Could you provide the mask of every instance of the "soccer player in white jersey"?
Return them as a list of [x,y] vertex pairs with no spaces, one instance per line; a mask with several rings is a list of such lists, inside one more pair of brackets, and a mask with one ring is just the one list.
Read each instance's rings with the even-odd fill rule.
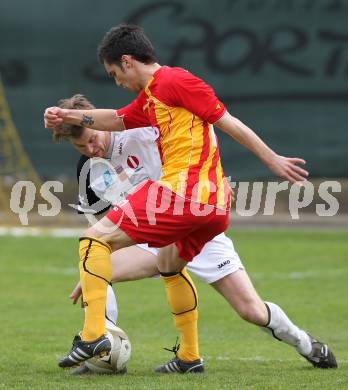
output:
[[[158,132],[156,128],[150,127],[111,133],[65,124],[53,130],[54,140],[68,139],[82,155],[78,167],[79,191],[79,200],[78,211],[87,214],[99,214],[124,199],[132,190],[134,186],[145,180],[159,178],[161,174],[161,162],[156,143]],[[282,309],[272,302],[264,302],[256,292],[234,248],[231,240],[222,233],[206,244],[200,254],[187,265],[188,270],[213,287],[226,299],[241,318],[260,327],[275,338],[292,346],[315,367],[324,368],[337,368],[335,356],[328,347],[291,322]],[[158,275],[156,257],[158,252],[156,248],[150,248],[144,243],[116,251],[112,255],[112,282],[135,280]],[[76,109],[91,109],[95,107],[82,95],[75,95],[68,99],[61,100],[59,104],[61,108]],[[107,301],[107,327],[117,322],[117,304],[111,287],[109,287]],[[74,303],[78,300],[81,290],[78,284],[71,296]],[[127,263],[121,260],[125,257],[133,259]]]

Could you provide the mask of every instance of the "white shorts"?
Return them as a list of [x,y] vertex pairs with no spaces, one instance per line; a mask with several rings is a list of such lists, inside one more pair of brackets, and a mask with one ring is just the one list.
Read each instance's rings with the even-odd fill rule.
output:
[[[187,266],[188,270],[205,282],[209,284],[213,283],[232,273],[233,273],[240,269],[245,269],[237,253],[234,248],[232,241],[223,233],[221,233],[204,246],[200,254],[195,257]],[[158,248],[151,248],[146,244],[137,244],[137,246],[156,255],[160,252]]]

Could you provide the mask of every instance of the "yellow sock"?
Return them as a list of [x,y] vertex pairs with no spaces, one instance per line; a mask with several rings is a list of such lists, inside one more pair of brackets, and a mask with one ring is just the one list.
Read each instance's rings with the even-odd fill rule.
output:
[[91,341],[97,339],[105,333],[105,309],[106,303],[107,287],[111,280],[111,258],[110,260],[111,248],[107,243],[99,239],[84,237],[80,239],[80,246],[79,250],[80,256],[80,261],[79,265],[80,271],[80,280],[82,289],[84,308],[85,306],[85,320],[82,335],[82,340],[87,341]]
[[197,292],[195,287],[191,278],[185,268],[179,273],[174,275],[168,276],[161,275],[166,287],[167,297],[169,303],[171,307],[174,318],[175,324],[180,334],[180,348],[177,354],[180,360],[191,361],[199,359],[197,320],[198,322],[197,297]]

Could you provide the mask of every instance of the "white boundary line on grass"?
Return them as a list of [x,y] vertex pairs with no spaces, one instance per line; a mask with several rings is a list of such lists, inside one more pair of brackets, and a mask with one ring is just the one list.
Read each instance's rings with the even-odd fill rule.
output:
[[14,236],[18,237],[35,236],[64,237],[77,237],[83,232],[84,228],[52,228],[46,227],[48,228],[32,227],[0,227],[0,236]]
[[[67,276],[72,275],[76,276],[79,272],[78,267],[58,267],[50,266],[36,267],[24,265],[20,267],[19,268],[20,272],[24,274],[46,274],[59,275],[63,275]],[[77,265],[78,263],[78,259],[76,263]]]
[[243,361],[264,362],[294,362],[298,360],[303,360],[299,357],[297,360],[296,358],[292,359],[280,359],[282,358],[277,359],[273,359],[260,356],[246,357],[241,357],[219,356],[203,356],[204,360],[208,360],[229,361]]
[[[235,361],[233,360],[242,361],[263,362],[288,362],[303,361],[303,360],[300,356],[296,359],[297,358],[291,359],[281,359],[283,358],[276,359],[268,358],[260,356],[248,357],[240,357],[240,358],[225,356],[204,356],[204,359],[209,360],[230,361]],[[344,363],[342,364],[348,363],[348,359],[340,359],[336,361],[341,364]]]
[[347,277],[348,271],[348,267],[346,268],[324,269],[319,270],[315,270],[297,271],[286,273],[272,273],[271,275],[266,273],[252,273],[252,278],[255,280],[265,280],[269,279],[276,280],[298,280],[309,279],[334,278]]
[[[329,278],[334,278],[347,277],[348,271],[348,266],[347,268],[298,271],[294,271],[289,273],[274,273],[270,274],[264,273],[252,273],[251,275],[254,280],[295,280]],[[31,237],[64,237],[69,238],[73,237],[77,239],[83,231],[83,228],[56,228],[26,227],[0,227],[0,236]],[[57,273],[61,274],[62,270],[52,267],[46,270],[47,273]],[[63,273],[73,274],[71,270],[66,270]],[[40,269],[40,272],[45,272],[45,269]]]

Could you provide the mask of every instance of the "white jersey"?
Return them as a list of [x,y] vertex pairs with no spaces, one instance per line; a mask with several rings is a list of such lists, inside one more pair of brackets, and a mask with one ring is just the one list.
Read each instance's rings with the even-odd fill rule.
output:
[[101,199],[114,205],[123,200],[132,190],[135,186],[148,179],[157,180],[161,177],[161,161],[156,142],[159,135],[157,128],[153,127],[140,128],[111,133],[111,154],[109,159],[99,158],[94,158],[90,159],[90,186],[97,196]]
[[[153,127],[146,127],[111,133],[110,159],[96,158],[91,159],[90,174],[90,186],[97,196],[101,199],[115,205],[125,198],[135,186],[145,180],[158,180],[161,175],[161,161],[156,142],[158,135],[158,130]],[[192,262],[188,263],[188,269],[207,283],[212,283],[231,273],[244,268],[231,240],[222,233],[206,244],[199,255],[194,258]],[[137,246],[154,254],[158,253],[158,248],[151,248],[146,244],[138,244]]]

